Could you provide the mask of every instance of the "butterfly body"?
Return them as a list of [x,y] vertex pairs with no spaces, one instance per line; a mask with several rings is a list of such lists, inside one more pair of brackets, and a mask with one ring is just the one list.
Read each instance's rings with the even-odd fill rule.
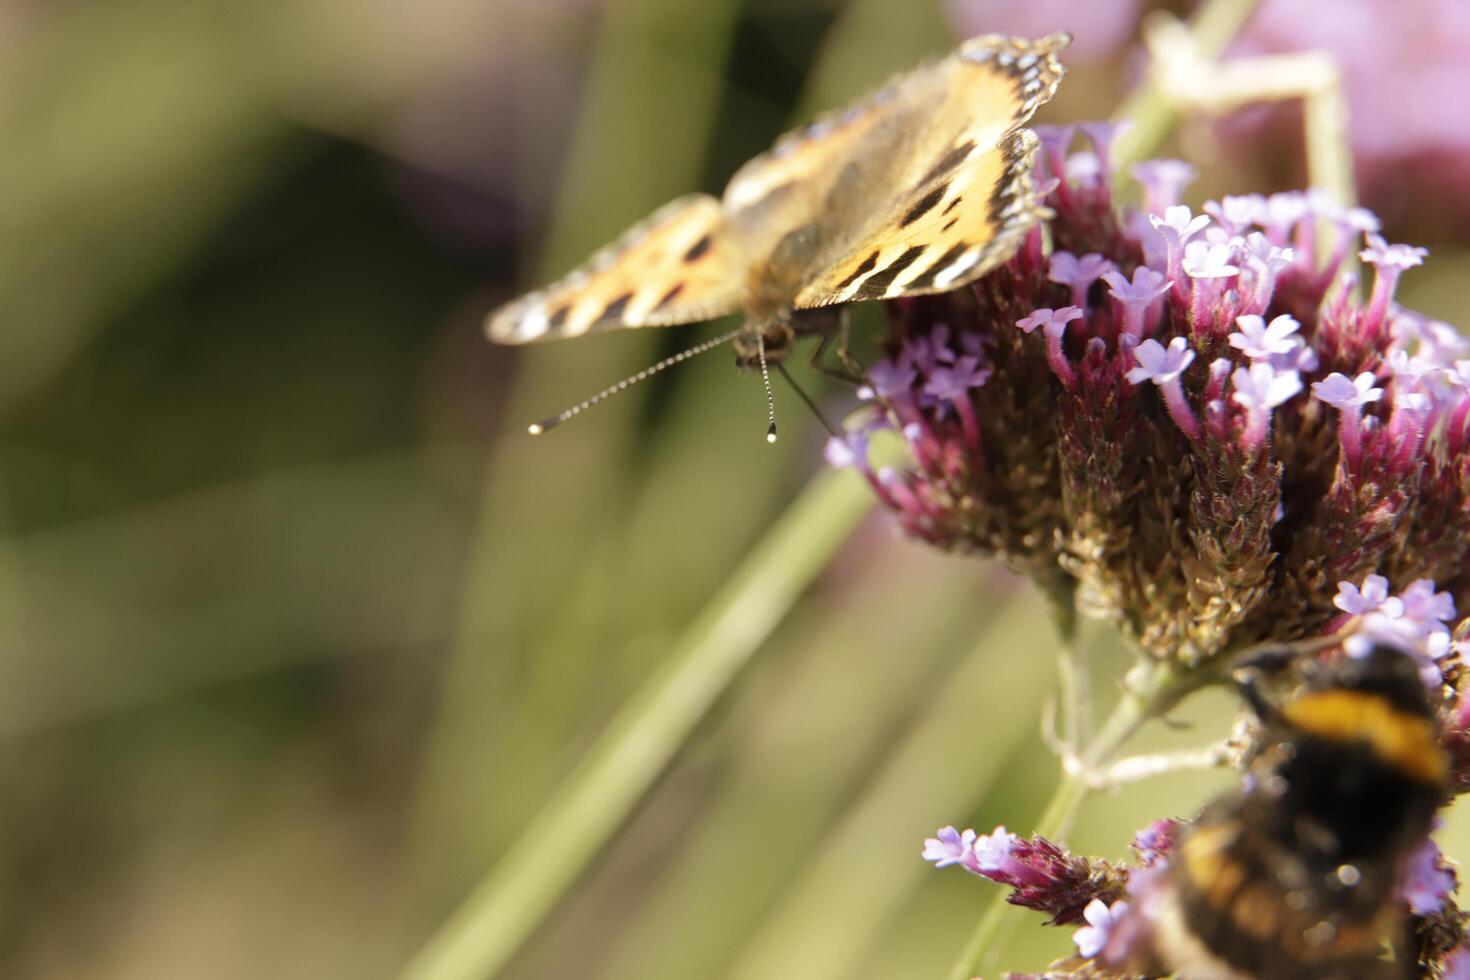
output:
[[734,342],[737,363],[747,366],[783,358],[798,335],[824,329],[833,319],[801,313],[860,300],[939,292],[961,287],[1007,259],[1042,212],[1030,178],[1037,140],[1023,125],[1054,92],[1063,72],[1055,55],[1070,39],[1056,35],[1036,41],[990,36],[971,39],[943,60],[898,77],[868,97],[792,132],[736,172],[721,198],[693,193],[664,206],[563,279],[500,308],[486,322],[490,338],[503,343],[527,343],[623,328],[690,323],[741,312],[745,323]]

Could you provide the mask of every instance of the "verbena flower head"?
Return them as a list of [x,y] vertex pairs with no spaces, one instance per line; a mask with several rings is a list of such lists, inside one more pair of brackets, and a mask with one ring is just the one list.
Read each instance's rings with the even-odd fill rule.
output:
[[[1092,150],[1082,167],[1070,151],[1077,127],[1041,130],[1048,228],[1034,228],[1012,259],[970,287],[946,294],[893,301],[885,355],[867,368],[871,416],[902,435],[908,462],[880,472],[839,447],[834,462],[858,466],[907,532],[944,550],[992,556],[1031,576],[1058,602],[1116,622],[1147,652],[1192,664],[1265,641],[1292,641],[1320,633],[1341,616],[1339,585],[1382,576],[1388,596],[1426,578],[1463,609],[1470,601],[1470,347],[1450,328],[1400,309],[1394,300],[1399,280],[1426,259],[1422,250],[1380,239],[1372,216],[1311,193],[1236,196],[1193,209],[1179,199],[1193,171],[1174,160],[1135,166],[1144,191],[1144,209],[1119,208],[1113,199],[1107,133],[1088,132]],[[1365,300],[1340,272],[1349,254],[1365,261]]]
[[1007,900],[1012,904],[1050,914],[1049,924],[1064,925],[1082,921],[1090,904],[1112,902],[1124,893],[1126,874],[1108,863],[1077,857],[1043,837],[1021,838],[1000,827],[988,835],[978,835],[972,830],[958,831],[952,826],[939,829],[935,838],[926,839],[922,857],[939,868],[957,865],[976,875],[1012,888]]

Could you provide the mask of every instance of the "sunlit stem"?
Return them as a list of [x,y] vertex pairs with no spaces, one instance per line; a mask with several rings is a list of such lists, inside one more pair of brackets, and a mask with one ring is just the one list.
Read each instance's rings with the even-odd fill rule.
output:
[[[1214,679],[1214,673],[1206,670],[1186,671],[1167,661],[1141,659],[1125,678],[1125,691],[1090,743],[1077,756],[1075,765],[1065,765],[1054,794],[1034,826],[1033,833],[1056,841],[1065,837],[1078,810],[1090,789],[1086,774],[1105,770],[1128,739],[1150,720],[1161,717],[1189,693]],[[1004,951],[1005,926],[1019,909],[1007,902],[1008,891],[1001,890],[992,899],[960,957],[949,974],[950,980],[966,980],[991,969]]]
[[[1119,169],[1145,158],[1162,142],[1177,122],[1179,108],[1157,76],[1153,76],[1128,98],[1115,114],[1115,119],[1132,122],[1131,128],[1119,135],[1113,147],[1113,153]],[[1218,57],[1236,35],[1254,10],[1259,0],[1210,0],[1200,7],[1188,26],[1188,35],[1200,57],[1208,62]]]
[[[1081,629],[1077,628],[1074,616],[1074,625],[1069,633],[1059,632],[1057,667],[1062,730],[1059,743],[1055,748],[1065,754],[1075,754],[1079,746],[1091,739],[1093,722],[1092,715],[1093,694],[1089,664],[1090,650]],[[1043,730],[1050,731],[1052,727],[1048,721]]]
[[1100,769],[1091,772],[1079,770],[1079,776],[1091,791],[1109,791],[1171,773],[1219,768],[1228,764],[1231,757],[1231,746],[1227,739],[1194,749],[1136,755],[1119,759]]

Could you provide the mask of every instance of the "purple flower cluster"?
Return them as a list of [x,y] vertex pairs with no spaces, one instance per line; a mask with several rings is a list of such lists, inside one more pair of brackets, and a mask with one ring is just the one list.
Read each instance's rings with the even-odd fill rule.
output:
[[1340,582],[1333,603],[1352,622],[1335,624],[1340,628],[1353,627],[1353,633],[1343,645],[1349,656],[1364,657],[1375,644],[1389,644],[1411,655],[1420,663],[1421,675],[1428,686],[1437,687],[1442,681],[1440,662],[1452,649],[1450,623],[1457,615],[1453,598],[1448,592],[1439,592],[1431,579],[1420,579],[1410,583],[1399,595],[1389,595],[1389,581],[1381,575],[1369,575],[1359,587],[1350,582]]
[[[1153,963],[1150,947],[1173,881],[1168,864],[1174,838],[1188,829],[1189,823],[1163,819],[1138,832],[1134,846],[1141,856],[1139,866],[1119,866],[1075,856],[1043,838],[1022,839],[1000,827],[987,836],[946,826],[925,842],[923,857],[939,868],[958,865],[976,875],[1010,887],[1009,903],[1048,913],[1051,926],[1085,923],[1073,936],[1079,957],[1097,962],[1104,972],[1086,975],[1110,976],[1110,967],[1126,975],[1143,964]],[[1448,925],[1449,942],[1440,939],[1447,970],[1462,969],[1470,978],[1470,946],[1462,945],[1463,925],[1450,900],[1459,882],[1435,841],[1427,837],[1404,864],[1395,893],[1405,912],[1417,918],[1421,932]]]
[[[1263,641],[1295,641],[1329,627],[1337,584],[1380,574],[1397,583],[1431,579],[1463,607],[1470,592],[1470,348],[1452,329],[1396,306],[1399,277],[1424,261],[1424,250],[1385,242],[1371,213],[1337,206],[1320,193],[1228,196],[1196,213],[1179,201],[1193,171],[1179,161],[1152,161],[1132,168],[1143,190],[1142,210],[1114,206],[1109,126],[1083,126],[1091,151],[1072,153],[1073,127],[1043,129],[1039,181],[1055,218],[1033,230],[1013,259],[972,286],[945,295],[894,301],[886,356],[868,368],[868,409],[857,428],[829,446],[829,461],[861,470],[906,532],[946,550],[999,556],[1067,606],[1121,623],[1128,636],[1154,655],[1191,664]],[[873,470],[868,461],[868,440],[879,429],[896,433],[907,447],[907,465]],[[1373,274],[1364,300],[1345,264],[1354,252]]]
[[1009,903],[1050,914],[1048,924],[1063,925],[1086,920],[1097,926],[1088,910],[1098,903],[1107,909],[1107,902],[1123,895],[1126,876],[1107,863],[1074,856],[1061,847],[1039,836],[1025,839],[1009,833],[1003,825],[988,835],[977,835],[974,830],[959,831],[948,825],[926,840],[922,856],[939,868],[958,865],[974,874],[1010,887]]

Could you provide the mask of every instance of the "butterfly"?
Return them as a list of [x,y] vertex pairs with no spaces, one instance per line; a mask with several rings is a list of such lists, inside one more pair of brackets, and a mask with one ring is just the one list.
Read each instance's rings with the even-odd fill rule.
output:
[[1071,38],[1060,33],[1036,40],[996,36],[973,37],[944,59],[897,77],[868,97],[792,132],[737,170],[720,199],[696,192],[665,205],[556,283],[513,300],[489,316],[485,329],[492,340],[515,345],[625,328],[678,325],[743,311],[744,325],[731,335],[739,366],[750,367],[783,358],[798,334],[823,329],[830,320],[800,317],[799,313],[856,301],[944,292],[966,285],[1012,256],[1027,230],[1043,215],[1031,176],[1038,138],[1023,126],[1054,93],[1064,73],[1056,54]]

